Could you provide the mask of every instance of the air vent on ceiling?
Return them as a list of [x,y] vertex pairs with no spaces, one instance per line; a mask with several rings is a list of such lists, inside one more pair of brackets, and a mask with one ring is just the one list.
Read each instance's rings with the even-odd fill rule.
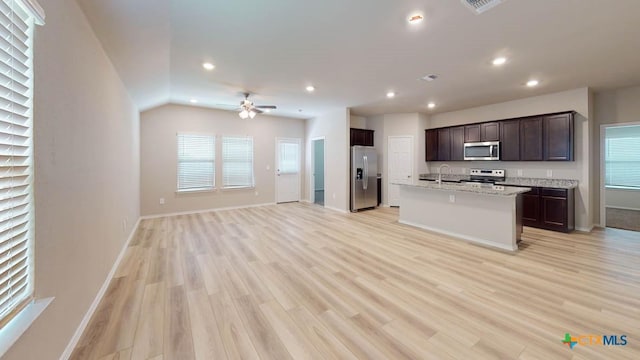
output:
[[436,80],[438,77],[438,75],[434,74],[430,74],[421,78],[421,80],[423,80],[429,82]]
[[463,3],[476,14],[480,14],[500,4],[504,0],[461,0],[462,4]]

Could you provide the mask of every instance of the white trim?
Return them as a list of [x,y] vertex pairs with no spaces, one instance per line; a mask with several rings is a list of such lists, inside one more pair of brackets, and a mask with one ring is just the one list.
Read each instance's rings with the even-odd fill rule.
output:
[[69,358],[77,345],[90,320],[104,296],[128,248],[130,243],[137,231],[142,218],[139,217],[128,238],[125,242],[121,250],[103,284],[76,330],[64,351],[60,356],[60,360],[65,360]]
[[197,210],[179,212],[167,213],[160,214],[146,215],[141,217],[141,220],[154,219],[173,216],[198,214],[202,213],[211,212],[241,209],[259,207],[265,206],[276,205],[275,201],[270,203],[253,204],[247,205],[218,208],[213,208]]
[[640,209],[636,208],[625,207],[621,206],[617,206],[605,205],[605,209],[608,208],[624,210],[636,211],[640,211]]
[[203,188],[183,189],[179,189],[174,192],[177,194],[185,194],[202,193],[206,193],[217,192],[219,188],[213,187],[211,188]]
[[30,303],[23,309],[0,330],[0,357],[4,356],[4,355],[31,325],[42,313],[54,299],[52,296],[51,298],[37,299]]
[[605,172],[605,129],[609,127],[633,126],[640,125],[640,122],[628,122],[624,123],[600,124],[600,170],[600,200],[599,198],[600,206],[600,224],[604,224],[606,227],[606,195]]
[[[349,214],[350,212],[346,210],[342,209],[340,209],[333,207],[325,205],[324,208],[338,212],[345,214]],[[325,203],[326,205],[326,200]]]
[[17,0],[24,6],[25,10],[29,11],[34,18],[36,25],[45,25],[45,19],[46,15],[43,9],[36,0]]
[[399,223],[423,229],[433,232],[457,238],[471,243],[476,244],[507,251],[511,253],[518,250],[517,245],[514,249],[504,244],[502,244],[470,236],[460,234],[453,232],[437,229],[422,225],[402,220],[398,220]]

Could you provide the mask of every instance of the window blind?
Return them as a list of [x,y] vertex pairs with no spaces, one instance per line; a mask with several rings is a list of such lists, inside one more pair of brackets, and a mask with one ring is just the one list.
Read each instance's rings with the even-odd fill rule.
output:
[[178,172],[177,186],[178,190],[187,190],[210,189],[214,188],[215,184],[215,137],[208,135],[177,134],[178,156]]
[[223,160],[223,186],[227,188],[250,187],[254,187],[253,158],[253,137],[223,137],[223,146],[222,150]]
[[20,2],[12,0],[0,0],[0,323],[6,323],[18,309],[33,297],[33,221],[32,160],[33,156],[32,141],[32,38],[34,23],[33,15],[25,10]]
[[279,169],[281,174],[295,174],[299,172],[299,145],[296,143],[281,143],[279,147],[280,149],[279,165]]
[[608,129],[605,136],[605,182],[607,186],[616,186],[636,188],[640,188],[640,126],[627,126],[622,129],[610,131]]

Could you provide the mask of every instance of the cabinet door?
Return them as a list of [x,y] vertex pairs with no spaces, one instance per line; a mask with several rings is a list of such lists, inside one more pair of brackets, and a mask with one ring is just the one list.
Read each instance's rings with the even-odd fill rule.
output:
[[443,128],[438,130],[438,155],[437,157],[439,161],[448,161],[451,159],[451,155],[450,148],[451,150],[450,128]]
[[426,161],[434,161],[438,160],[438,134],[436,129],[426,129],[425,132],[426,158],[425,156]]
[[476,124],[472,125],[467,125],[465,126],[465,130],[464,141],[467,142],[480,142],[481,140],[481,135],[480,124]]
[[484,123],[480,124],[481,132],[481,141],[499,141],[500,139],[499,126],[499,122],[491,122],[489,123]]
[[541,117],[524,118],[520,120],[520,160],[529,161],[539,161],[543,160],[543,122]]
[[539,188],[532,188],[532,191],[523,194],[523,225],[527,226],[538,227],[540,226],[540,203]]
[[374,130],[363,130],[363,134],[365,146],[374,146]]
[[455,127],[451,128],[451,160],[454,161],[460,161],[464,160],[464,126]]
[[506,161],[520,161],[520,120],[509,120],[500,122],[501,156],[501,160]]
[[566,231],[567,227],[567,199],[565,198],[548,196],[541,196],[542,212],[542,224],[544,228],[552,230]]
[[573,113],[567,113],[563,114],[544,116],[544,160],[549,161],[573,161],[573,135],[574,131],[573,120]]

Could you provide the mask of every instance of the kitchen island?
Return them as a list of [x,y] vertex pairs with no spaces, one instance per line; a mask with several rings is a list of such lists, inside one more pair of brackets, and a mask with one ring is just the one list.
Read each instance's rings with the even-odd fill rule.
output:
[[529,188],[478,184],[439,183],[422,181],[417,183],[405,184],[400,184],[399,222],[483,245],[510,251],[517,251],[522,229],[522,194],[530,190]]

